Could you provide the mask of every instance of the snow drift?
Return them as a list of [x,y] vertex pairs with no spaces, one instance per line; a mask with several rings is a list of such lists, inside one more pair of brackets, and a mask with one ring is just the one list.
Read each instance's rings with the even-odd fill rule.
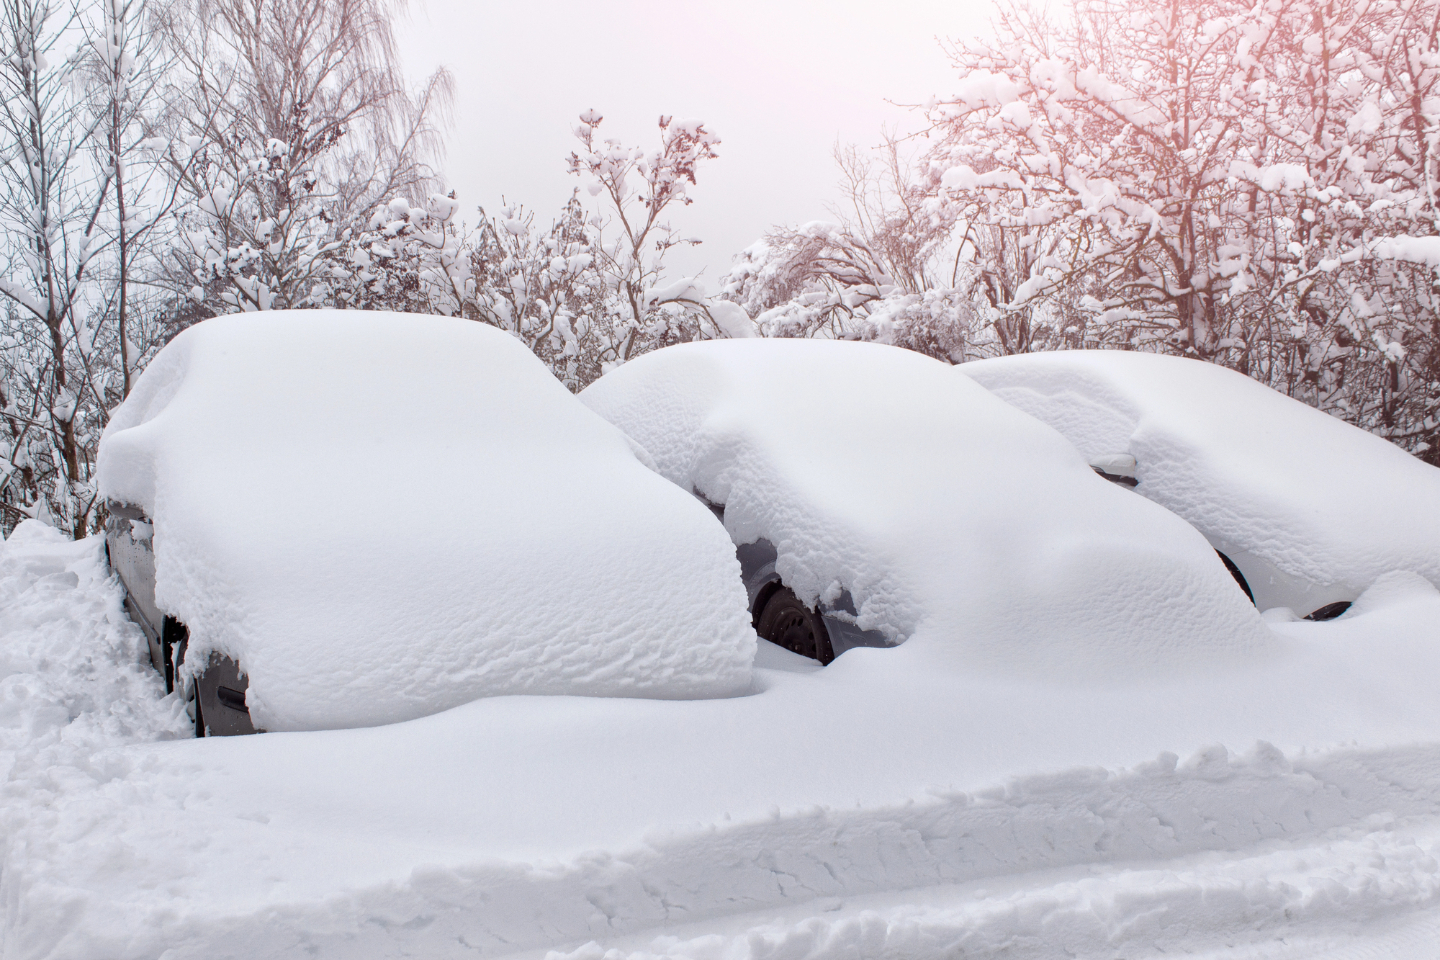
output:
[[777,573],[806,604],[851,594],[861,627],[959,652],[959,662],[1027,671],[1111,670],[1208,660],[1221,652],[1264,645],[1264,627],[1204,538],[1172,514],[1097,477],[1065,439],[929,357],[877,344],[825,341],[755,340],[686,344],[643,356],[593,383],[580,398],[649,451],[663,476],[725,507],[725,524],[736,544],[768,539],[778,548]]
[[74,544],[32,520],[0,547],[0,736],[8,769],[0,803],[0,953],[34,960],[472,957],[594,956],[596,939],[612,957],[726,958],[995,957],[1235,955],[1314,959],[1353,936],[1388,945],[1393,922],[1421,922],[1415,950],[1371,949],[1365,956],[1433,958],[1440,911],[1440,731],[1440,593],[1417,577],[1386,577],[1340,621],[1275,623],[1276,646],[1218,669],[1164,676],[1036,679],[939,670],[918,638],[894,650],[854,649],[826,668],[762,642],[756,651],[754,696],[687,701],[582,697],[490,697],[405,723],[358,729],[190,740],[181,703],[140,660],[145,640],[125,616],[98,537]]
[[723,696],[748,689],[754,643],[732,546],[704,507],[648,470],[626,439],[575,400],[520,343],[496,329],[456,319],[359,312],[303,311],[214,318],[182,333],[156,357],[110,422],[98,454],[102,494],[142,506],[154,522],[157,603],[191,630],[189,663],[204,662],[212,649],[236,659],[249,677],[249,708],[257,726],[273,730],[380,724],[432,713],[482,696],[520,692],[663,697]]
[[1011,404],[1058,429],[1089,459],[1125,452],[1135,457],[1139,492],[1190,522],[1245,571],[1260,608],[1283,606],[1304,614],[1332,601],[1353,600],[1385,572],[1411,571],[1440,586],[1440,472],[1390,443],[1266,387],[1237,372],[1197,360],[1125,351],[1067,351],[974,361],[960,366],[961,372]]

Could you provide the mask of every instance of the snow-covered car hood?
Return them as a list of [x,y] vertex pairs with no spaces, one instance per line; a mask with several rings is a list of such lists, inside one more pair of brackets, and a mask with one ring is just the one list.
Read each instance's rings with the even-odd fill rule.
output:
[[517,340],[493,328],[457,319],[365,312],[296,311],[213,318],[182,333],[156,357],[111,419],[99,449],[101,494],[141,506],[154,522],[157,603],[190,628],[189,664],[205,663],[212,649],[236,659],[249,677],[248,705],[256,725],[270,730],[370,725],[427,715],[485,695],[527,692],[660,697],[720,697],[748,690],[755,645],[731,543],[703,506],[647,469],[627,439],[575,400]]
[[1066,439],[931,358],[878,344],[824,341],[750,340],[685,344],[646,355],[600,378],[580,398],[646,448],[667,478],[725,507],[724,522],[736,544],[766,538],[777,547],[776,571],[801,599],[812,605],[850,591],[861,627],[934,648],[934,655],[956,664],[1031,672],[1120,671],[1211,660],[1224,651],[1264,645],[1267,631],[1205,539],[1174,515],[1096,476]]
[[1303,615],[1331,601],[1353,600],[1386,572],[1411,571],[1440,586],[1440,471],[1385,441],[1230,370],[1203,361],[1127,351],[1066,351],[969,362],[957,369],[1007,402],[1061,431],[1088,459],[1126,452],[1135,458],[1139,492],[1193,524],[1245,570],[1260,608],[1285,606]]

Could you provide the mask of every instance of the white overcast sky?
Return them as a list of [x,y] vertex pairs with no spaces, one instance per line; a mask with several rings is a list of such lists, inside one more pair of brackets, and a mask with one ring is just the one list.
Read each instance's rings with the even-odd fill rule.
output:
[[949,91],[954,75],[938,41],[985,33],[992,0],[726,0],[722,3],[679,0],[535,0],[515,2],[415,0],[399,25],[404,68],[417,80],[442,64],[455,74],[457,96],[444,171],[474,223],[474,207],[497,208],[501,197],[522,203],[548,224],[579,181],[564,169],[579,113],[592,107],[605,115],[602,134],[649,148],[658,143],[655,122],[661,113],[703,121],[722,138],[718,158],[700,169],[691,206],[671,218],[681,232],[706,241],[692,252],[672,251],[669,272],[672,277],[700,272],[712,282],[724,273],[732,257],[775,224],[830,218],[826,208],[838,199],[832,147],[837,140],[868,148],[879,142],[881,125],[908,130],[919,126],[914,112],[891,104],[918,103]]

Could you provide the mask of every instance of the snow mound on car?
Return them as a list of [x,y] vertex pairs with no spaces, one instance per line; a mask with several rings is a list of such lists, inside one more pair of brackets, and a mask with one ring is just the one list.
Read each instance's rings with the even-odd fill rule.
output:
[[1386,572],[1405,569],[1440,586],[1440,472],[1386,441],[1273,390],[1237,372],[1197,360],[1123,351],[1068,351],[974,361],[958,369],[1011,404],[1058,429],[1088,458],[1124,452],[1135,456],[1140,492],[1194,524],[1244,569],[1247,555],[1262,559],[1278,572],[1253,585],[1261,608],[1282,603],[1304,613],[1329,600],[1355,598]]
[[777,545],[777,574],[809,605],[851,593],[861,627],[960,654],[960,662],[1063,673],[1206,661],[1220,651],[1264,644],[1260,618],[1201,536],[1172,514],[1097,477],[1064,438],[928,357],[877,344],[760,339],[674,346],[631,362],[588,387],[580,398],[649,450],[661,474],[725,507],[725,524],[737,544],[765,538]]
[[458,319],[361,312],[303,311],[214,318],[182,333],[156,357],[112,419],[99,448],[100,484],[105,497],[140,504],[154,521],[157,603],[190,627],[189,665],[206,662],[211,650],[234,657],[249,676],[249,707],[257,726],[273,730],[378,724],[421,716],[487,695],[527,692],[679,698],[731,695],[748,689],[755,644],[732,546],[706,509],[644,467],[627,439],[575,400],[517,340],[495,329]]

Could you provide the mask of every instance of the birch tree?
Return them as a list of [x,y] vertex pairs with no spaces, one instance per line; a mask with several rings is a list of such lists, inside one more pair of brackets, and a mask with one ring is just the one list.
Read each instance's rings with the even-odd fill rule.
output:
[[85,534],[96,507],[86,440],[98,433],[106,403],[79,371],[100,330],[84,297],[89,268],[106,239],[98,224],[113,185],[113,176],[89,163],[87,151],[100,122],[85,100],[84,55],[67,53],[61,43],[73,44],[81,29],[79,8],[49,0],[3,0],[0,4],[0,219],[5,225],[0,292],[5,304],[0,399],[5,435],[0,452],[0,501],[10,523],[23,516],[51,519],[77,536]]
[[164,107],[158,95],[165,80],[163,52],[155,32],[150,0],[98,0],[98,15],[81,21],[85,30],[90,104],[98,122],[93,145],[97,170],[111,183],[108,214],[99,223],[107,235],[109,253],[104,262],[108,267],[100,293],[105,315],[114,323],[120,398],[127,396],[143,350],[132,317],[136,300],[137,267],[143,259],[153,259],[149,238],[163,232],[177,195],[166,179],[158,155],[166,142],[158,135]]

